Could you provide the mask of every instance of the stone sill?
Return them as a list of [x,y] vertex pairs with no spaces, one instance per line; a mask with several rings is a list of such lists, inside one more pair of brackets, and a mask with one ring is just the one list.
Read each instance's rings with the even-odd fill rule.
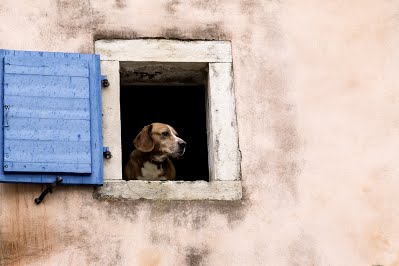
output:
[[131,181],[119,180],[104,180],[104,186],[96,188],[95,196],[100,199],[131,200],[143,199],[160,200],[226,200],[230,201],[235,200],[240,200],[242,197],[242,188],[241,181],[214,181],[210,182],[202,181],[145,181],[135,180]]

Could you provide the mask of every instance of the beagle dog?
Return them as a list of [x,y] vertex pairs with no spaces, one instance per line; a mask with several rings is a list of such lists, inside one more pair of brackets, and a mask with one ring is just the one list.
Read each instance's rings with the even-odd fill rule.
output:
[[186,142],[177,136],[177,132],[169,125],[161,123],[152,123],[152,124],[145,126],[135,138],[133,142],[135,149],[131,152],[129,160],[124,169],[124,173],[126,180],[131,180],[136,179],[149,181],[166,180],[175,180],[176,176],[175,168],[170,158],[178,158],[184,154],[186,146]]

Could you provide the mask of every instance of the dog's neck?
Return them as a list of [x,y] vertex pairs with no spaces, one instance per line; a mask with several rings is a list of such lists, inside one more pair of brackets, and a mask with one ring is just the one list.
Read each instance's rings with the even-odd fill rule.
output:
[[153,154],[151,157],[151,162],[155,162],[160,163],[164,162],[167,158],[168,156],[164,154]]
[[168,157],[168,155],[163,154],[155,152],[145,152],[137,151],[142,155],[141,157],[143,161],[142,160],[143,165],[145,162],[149,162],[157,166],[158,169],[162,168],[162,167],[164,163]]

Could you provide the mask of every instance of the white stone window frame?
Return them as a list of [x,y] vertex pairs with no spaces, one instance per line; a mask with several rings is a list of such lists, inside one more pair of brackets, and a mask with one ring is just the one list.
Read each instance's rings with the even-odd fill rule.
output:
[[[96,190],[98,198],[173,200],[238,200],[242,198],[241,171],[240,167],[241,159],[239,148],[233,77],[232,47],[230,41],[190,41],[151,39],[139,39],[135,40],[99,40],[95,42],[95,53],[99,54],[101,59],[101,73],[107,76],[110,86],[102,90],[103,134],[103,145],[109,147],[113,157],[104,161],[104,185]],[[174,62],[207,63],[209,67],[207,95],[207,113],[209,182],[205,181],[142,181],[138,180],[126,181],[122,179],[122,168],[120,108],[120,72],[120,63],[125,61],[142,62]]]

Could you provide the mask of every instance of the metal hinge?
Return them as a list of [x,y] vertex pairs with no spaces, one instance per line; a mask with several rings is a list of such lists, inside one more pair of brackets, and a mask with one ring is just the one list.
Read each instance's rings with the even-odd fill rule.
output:
[[101,75],[102,86],[104,87],[108,87],[110,84],[108,80],[106,75]]
[[103,154],[104,158],[109,159],[113,156],[112,155],[110,151],[109,152],[109,147],[103,147]]

